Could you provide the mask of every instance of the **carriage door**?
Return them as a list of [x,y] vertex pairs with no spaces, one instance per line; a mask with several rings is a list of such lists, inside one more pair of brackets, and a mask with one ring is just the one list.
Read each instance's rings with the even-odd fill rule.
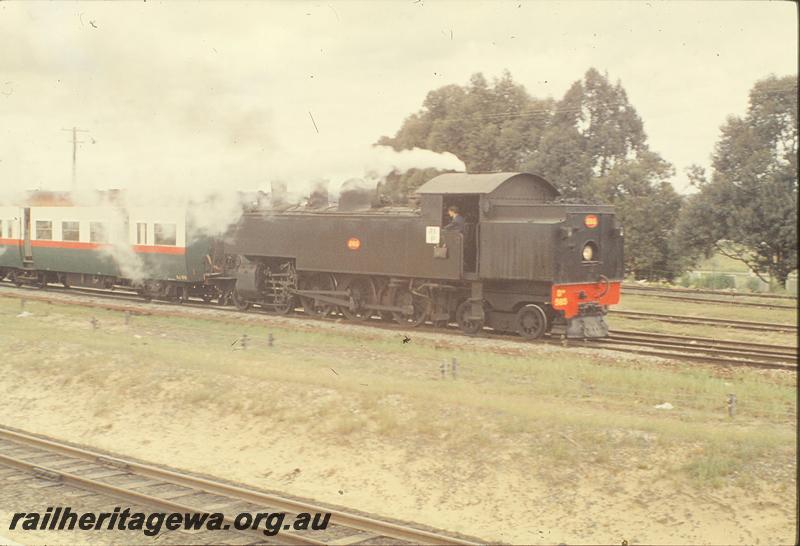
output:
[[32,256],[31,239],[31,217],[30,208],[25,208],[22,224],[23,236],[23,262],[31,262],[33,258]]

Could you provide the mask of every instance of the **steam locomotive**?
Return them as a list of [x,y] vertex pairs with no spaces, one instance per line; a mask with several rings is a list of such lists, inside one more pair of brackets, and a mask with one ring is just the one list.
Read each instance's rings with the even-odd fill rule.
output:
[[[304,313],[322,317],[342,315],[351,320],[384,319],[415,327],[427,321],[440,326],[455,321],[463,332],[472,334],[487,326],[497,331],[512,332],[533,340],[549,332],[580,338],[606,337],[608,329],[604,319],[608,306],[618,303],[623,272],[623,233],[611,207],[559,203],[558,190],[542,177],[530,173],[448,174],[435,177],[417,189],[419,207],[375,207],[370,192],[354,189],[342,191],[336,205],[329,203],[324,193],[313,195],[305,207],[283,203],[280,192],[273,190],[269,200],[249,208],[224,236],[212,239],[193,231],[191,220],[177,211],[131,211],[123,223],[131,252],[145,259],[146,273],[133,279],[109,248],[116,246],[106,239],[92,240],[92,211],[85,211],[75,230],[65,229],[69,216],[35,208],[0,209],[0,217],[21,218],[0,224],[0,275],[21,283],[121,286],[135,289],[145,297],[185,300],[193,296],[233,303],[241,311],[253,307],[281,315],[301,308]],[[467,221],[463,232],[445,230],[448,207],[456,205]]]

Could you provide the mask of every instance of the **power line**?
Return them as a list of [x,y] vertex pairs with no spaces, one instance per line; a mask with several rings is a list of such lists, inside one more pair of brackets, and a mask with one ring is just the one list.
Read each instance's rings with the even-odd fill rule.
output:
[[88,133],[90,131],[83,129],[79,129],[74,126],[70,129],[60,129],[63,131],[71,131],[72,133],[73,154],[72,155],[72,189],[74,192],[77,188],[76,169],[77,149],[77,145],[86,141],[77,141],[77,133],[80,132]]

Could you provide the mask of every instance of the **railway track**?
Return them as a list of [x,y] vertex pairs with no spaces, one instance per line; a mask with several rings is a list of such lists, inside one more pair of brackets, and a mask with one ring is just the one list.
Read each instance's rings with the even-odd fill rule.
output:
[[788,346],[778,346],[707,338],[613,330],[608,338],[596,341],[606,347],[617,346],[633,347],[633,352],[653,355],[656,351],[660,353],[658,356],[723,364],[767,368],[797,370],[797,348]]
[[189,514],[222,513],[229,528],[235,530],[235,515],[246,512],[253,514],[284,512],[287,517],[302,513],[331,513],[330,522],[326,530],[304,531],[287,530],[286,526],[274,537],[265,536],[263,528],[235,531],[249,536],[249,543],[320,545],[405,544],[473,545],[479,541],[422,529],[403,523],[391,522],[293,499],[206,477],[201,477],[89,450],[6,427],[0,425],[0,465],[29,474],[32,481],[78,489],[157,510]]
[[[571,347],[600,348],[677,360],[692,361],[733,366],[740,366],[797,371],[796,349],[792,347],[771,347],[766,345],[728,340],[628,331],[612,331],[609,338],[590,340],[561,340],[544,338],[541,343]],[[131,302],[137,306],[127,306],[109,302],[100,302],[74,298],[54,300],[59,303],[72,304],[134,314],[195,318],[199,317],[189,313],[188,308],[228,312],[231,316],[212,314],[199,316],[206,319],[240,323],[243,316],[255,320],[259,317],[275,316],[256,313],[243,314],[231,308],[210,306],[206,304],[188,302],[165,309],[163,305],[146,303],[136,295],[87,289],[63,289],[52,287],[61,294],[69,296],[76,292],[108,300]],[[2,292],[0,296],[28,299],[32,301],[54,302],[46,293],[39,293],[40,289],[22,288]],[[614,314],[639,318],[669,318],[669,315],[613,311]],[[377,319],[368,324],[386,329],[407,331],[402,326],[386,323]],[[496,333],[486,330],[491,336],[523,344],[528,343],[515,336]],[[441,332],[441,328],[422,326],[422,331]],[[706,324],[716,319],[697,319]],[[309,320],[327,320],[322,318],[305,317]],[[728,323],[737,321],[722,321],[724,326]]]
[[797,334],[797,326],[795,325],[724,319],[668,314],[640,312],[617,310],[609,310],[609,314],[626,318],[637,320],[653,320],[661,322],[681,324],[707,325],[758,331]]
[[749,299],[747,298],[786,300],[788,301],[797,302],[797,297],[789,295],[742,292],[737,292],[721,290],[682,288],[675,287],[671,288],[648,286],[642,286],[634,284],[624,283],[622,289],[628,291],[673,293],[680,294],[680,293],[710,295],[718,296],[722,298],[736,298]]
[[635,331],[614,330],[611,337],[615,339],[638,339],[669,343],[676,343],[691,346],[700,344],[723,349],[733,349],[750,350],[765,354],[796,357],[797,348],[793,346],[785,346],[761,343],[688,336]]
[[633,287],[623,286],[622,291],[623,295],[629,294],[666,299],[677,301],[707,304],[722,304],[763,308],[774,309],[795,309],[797,305],[788,305],[779,303],[763,302],[744,301],[733,299],[737,294],[730,294],[727,299],[689,296],[682,292],[678,294],[669,293],[678,289],[662,290],[650,287]]

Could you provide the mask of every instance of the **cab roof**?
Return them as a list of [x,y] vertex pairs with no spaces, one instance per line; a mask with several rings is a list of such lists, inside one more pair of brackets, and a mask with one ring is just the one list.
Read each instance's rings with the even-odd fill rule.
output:
[[[435,177],[417,189],[416,193],[423,194],[481,194],[508,193],[520,197],[526,194],[540,198],[555,199],[560,193],[557,188],[540,176],[531,173],[519,172],[504,172],[502,173],[446,173]],[[502,192],[498,192],[502,185],[504,187]]]

